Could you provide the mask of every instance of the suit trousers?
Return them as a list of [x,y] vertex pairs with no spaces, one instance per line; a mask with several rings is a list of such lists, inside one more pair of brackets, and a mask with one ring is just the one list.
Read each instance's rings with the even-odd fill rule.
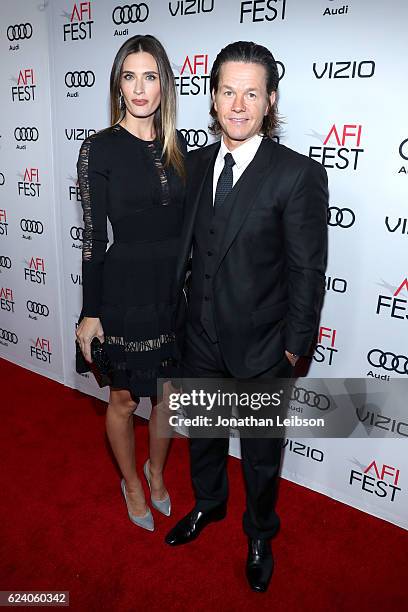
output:
[[[268,539],[274,536],[279,528],[280,521],[275,509],[279,473],[282,449],[282,438],[241,438],[241,461],[246,491],[246,508],[243,515],[243,530],[249,537],[259,539]],[[191,475],[196,502],[195,509],[205,512],[226,502],[228,497],[227,461],[229,448],[229,437],[214,437],[212,438],[190,438]],[[187,378],[232,378],[223,359],[218,341],[213,343],[199,322],[195,326],[188,320],[186,332],[183,360],[183,376]],[[250,380],[279,377],[291,379],[294,369],[284,354],[280,361],[269,369]]]

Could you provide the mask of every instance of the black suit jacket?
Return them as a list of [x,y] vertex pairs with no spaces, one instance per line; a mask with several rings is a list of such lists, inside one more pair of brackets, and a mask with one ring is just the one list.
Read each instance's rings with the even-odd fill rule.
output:
[[[265,137],[254,158],[234,187],[235,199],[216,260],[216,271],[213,278],[215,324],[223,357],[233,376],[246,378],[253,376],[269,368],[282,359],[285,349],[300,356],[307,353],[316,334],[325,286],[325,273],[327,258],[327,216],[328,198],[327,173],[319,163]],[[176,286],[178,305],[176,330],[182,346],[186,305],[182,296],[191,252],[194,224],[203,185],[208,172],[212,170],[220,145],[216,143],[189,153],[187,160],[187,190],[180,256],[177,269]]]

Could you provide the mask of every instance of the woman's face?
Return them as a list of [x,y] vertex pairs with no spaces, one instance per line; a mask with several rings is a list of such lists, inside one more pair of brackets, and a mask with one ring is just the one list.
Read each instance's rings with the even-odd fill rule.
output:
[[135,117],[140,118],[145,118],[154,114],[160,104],[161,96],[160,82],[157,64],[155,59],[151,54],[144,52],[136,52],[127,56],[123,64],[120,82],[120,87],[128,112]]

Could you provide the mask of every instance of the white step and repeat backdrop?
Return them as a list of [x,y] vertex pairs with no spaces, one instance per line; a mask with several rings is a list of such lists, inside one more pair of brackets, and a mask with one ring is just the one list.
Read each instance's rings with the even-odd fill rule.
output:
[[[280,137],[281,142],[321,162],[328,170],[330,186],[330,249],[326,296],[317,343],[308,375],[292,409],[317,415],[326,408],[315,379],[342,377],[388,380],[408,377],[408,290],[407,243],[408,127],[405,120],[408,89],[406,77],[408,4],[403,0],[308,0],[148,0],[134,4],[122,4],[117,0],[94,0],[89,2],[17,0],[12,4],[1,0],[1,34],[0,207],[0,356],[65,384],[105,399],[92,377],[74,373],[74,330],[81,306],[82,213],[76,173],[77,151],[87,135],[108,125],[108,86],[110,69],[116,51],[126,38],[138,33],[152,33],[164,43],[172,63],[179,96],[179,128],[184,130],[191,149],[211,142],[207,131],[209,102],[209,70],[218,50],[233,40],[253,40],[269,47],[278,61],[281,76],[279,108],[284,121]],[[286,440],[283,476],[408,529],[408,418],[388,400],[385,407],[367,408],[363,420],[371,423],[365,438]],[[240,454],[236,439],[231,439],[231,453]],[[382,430],[384,438],[372,438],[374,429]],[[139,410],[145,416],[149,408],[146,400]]]

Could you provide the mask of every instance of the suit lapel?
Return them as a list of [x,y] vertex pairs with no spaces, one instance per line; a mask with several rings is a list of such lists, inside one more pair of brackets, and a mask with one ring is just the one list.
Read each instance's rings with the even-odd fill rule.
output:
[[261,187],[263,183],[273,170],[273,166],[275,161],[276,145],[272,140],[265,138],[260,145],[254,158],[235,185],[228,197],[233,197],[234,201],[222,240],[218,255],[215,271],[217,271],[222,261],[239,230],[244,222],[247,215],[254,204]]

